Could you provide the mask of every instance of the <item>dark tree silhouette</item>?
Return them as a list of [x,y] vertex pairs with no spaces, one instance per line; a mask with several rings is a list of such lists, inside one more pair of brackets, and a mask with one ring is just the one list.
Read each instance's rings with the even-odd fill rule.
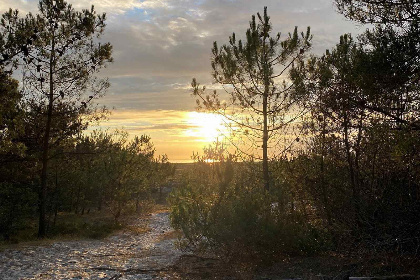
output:
[[301,58],[310,45],[311,37],[309,27],[306,33],[298,34],[297,28],[282,41],[279,33],[273,36],[271,23],[265,6],[263,15],[257,14],[257,18],[253,16],[244,42],[236,39],[235,32],[229,39],[229,43],[221,47],[215,42],[212,51],[213,55],[212,64],[214,81],[223,86],[229,97],[228,102],[222,102],[218,92],[207,95],[204,87],[200,87],[194,78],[192,84],[194,95],[198,97],[197,103],[199,108],[203,107],[208,110],[222,115],[231,122],[232,126],[240,128],[247,139],[247,143],[258,149],[262,148],[263,178],[264,186],[268,191],[270,183],[268,163],[270,158],[268,153],[270,141],[275,139],[274,135],[292,121],[285,116],[290,111],[294,104],[289,94],[293,85],[287,82],[285,78],[292,65]]
[[[40,178],[41,182],[39,193],[39,237],[44,237],[46,233],[46,221],[47,175],[49,156],[49,152],[51,145],[59,140],[57,135],[51,135],[52,126],[67,116],[71,115],[70,120],[66,126],[66,131],[61,137],[69,137],[84,127],[82,120],[76,116],[89,113],[89,105],[91,101],[100,96],[108,86],[108,81],[95,78],[95,74],[108,63],[112,61],[111,54],[112,48],[109,43],[99,44],[98,39],[105,29],[105,14],[97,15],[93,7],[89,10],[75,11],[70,4],[62,0],[42,0],[39,4],[39,14],[35,15],[30,13],[24,18],[18,18],[18,11],[10,11],[3,15],[1,23],[2,45],[15,47],[4,48],[3,59],[3,64],[7,63],[20,68],[24,71],[23,84],[23,93],[29,101],[28,110],[39,109],[44,123],[41,158],[42,166]],[[26,37],[26,41],[21,40]]]

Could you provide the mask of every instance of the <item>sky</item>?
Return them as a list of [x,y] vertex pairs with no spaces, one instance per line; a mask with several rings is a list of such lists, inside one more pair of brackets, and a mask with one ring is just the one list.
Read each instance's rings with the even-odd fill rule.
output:
[[[296,26],[303,32],[310,25],[313,36],[313,44],[312,53],[321,54],[327,49],[331,49],[339,40],[339,36],[345,33],[360,34],[365,28],[346,19],[337,12],[332,0],[144,0],[67,0],[76,9],[90,8],[93,4],[97,12],[105,12],[107,16],[107,26],[101,41],[112,43],[114,62],[99,74],[110,79],[111,87],[99,103],[113,109],[108,121],[101,124],[102,129],[126,129],[131,136],[145,134],[151,136],[157,154],[167,154],[171,162],[191,161],[192,152],[199,152],[217,137],[214,132],[221,121],[217,117],[195,112],[195,98],[191,96],[190,82],[195,77],[202,84],[211,84],[211,48],[215,40],[220,44],[226,43],[233,31],[239,37],[246,32],[252,15],[263,11],[264,6],[268,6],[268,13],[273,23],[273,31],[288,34]],[[38,0],[0,0],[0,12],[4,12],[11,8],[19,10],[22,16],[28,12],[36,13]]]

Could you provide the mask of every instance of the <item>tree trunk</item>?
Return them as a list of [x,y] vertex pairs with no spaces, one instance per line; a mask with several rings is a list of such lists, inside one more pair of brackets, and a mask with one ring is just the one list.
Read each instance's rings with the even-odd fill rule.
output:
[[264,187],[268,192],[270,188],[268,164],[268,131],[267,110],[267,94],[264,94],[263,103],[263,114],[264,118],[263,137],[263,173]]
[[103,192],[102,188],[99,192],[98,198],[97,211],[101,212],[102,208],[103,200]]
[[77,197],[75,207],[75,214],[78,214],[79,212],[79,207],[81,204],[81,186],[80,183],[78,189],[77,193]]
[[326,125],[325,118],[324,116],[322,127],[322,135],[321,152],[320,173],[320,181],[322,193],[322,198],[324,206],[324,210],[326,215],[328,226],[332,226],[331,214],[330,210],[328,197],[327,194],[325,175],[325,153],[326,131]]
[[58,202],[57,200],[55,206],[54,211],[54,215],[53,226],[55,227],[57,219],[58,211]]
[[[268,61],[267,55],[265,52],[264,57],[264,61],[263,68],[264,82],[263,105],[263,146],[262,144],[263,150],[263,173],[264,187],[268,192],[270,188],[270,182],[268,164],[268,97],[270,89],[270,76],[268,71],[269,65],[267,65]],[[265,42],[266,37],[263,41]],[[265,43],[264,46],[265,49]]]
[[41,185],[39,193],[39,221],[38,238],[44,238],[46,234],[46,210],[47,188],[47,178],[48,162],[49,142],[50,134],[52,119],[53,106],[54,96],[53,94],[54,90],[53,78],[54,62],[54,57],[55,45],[54,34],[53,34],[51,55],[50,58],[50,66],[49,81],[50,85],[49,92],[49,98],[47,116],[47,120],[46,124],[42,150],[42,160],[41,181]]
[[360,208],[359,189],[358,189],[356,177],[354,164],[352,154],[349,137],[349,118],[347,114],[345,114],[344,119],[344,137],[346,152],[346,156],[349,170],[350,180],[352,191],[352,203],[354,207],[355,214],[354,215],[355,220],[358,226],[360,226]]
[[136,197],[136,213],[139,213],[140,211],[140,204],[139,200],[140,200],[139,196],[141,195],[137,194]]

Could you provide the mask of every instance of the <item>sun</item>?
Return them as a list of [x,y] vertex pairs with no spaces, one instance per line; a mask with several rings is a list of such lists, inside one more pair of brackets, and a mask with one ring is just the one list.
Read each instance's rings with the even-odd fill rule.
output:
[[190,128],[189,128],[184,132],[186,136],[193,137],[197,138],[197,140],[202,142],[211,143],[218,139],[226,137],[228,134],[228,130],[226,126],[227,121],[223,116],[215,114],[210,113],[194,112],[188,112],[186,116],[186,122]]

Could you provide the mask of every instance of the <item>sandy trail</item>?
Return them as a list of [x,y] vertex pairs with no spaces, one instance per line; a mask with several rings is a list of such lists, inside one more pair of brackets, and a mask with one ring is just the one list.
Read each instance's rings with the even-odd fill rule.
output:
[[[149,231],[144,233],[137,233],[132,230],[125,230],[103,240],[90,240],[58,242],[48,246],[28,247],[18,250],[7,250],[0,252],[0,279],[6,280],[25,279],[132,279],[167,279],[163,272],[181,256],[181,252],[174,247],[174,239],[164,237],[174,230],[170,227],[169,212],[153,213],[148,220]],[[139,219],[133,223],[132,228],[145,223],[143,220]]]

